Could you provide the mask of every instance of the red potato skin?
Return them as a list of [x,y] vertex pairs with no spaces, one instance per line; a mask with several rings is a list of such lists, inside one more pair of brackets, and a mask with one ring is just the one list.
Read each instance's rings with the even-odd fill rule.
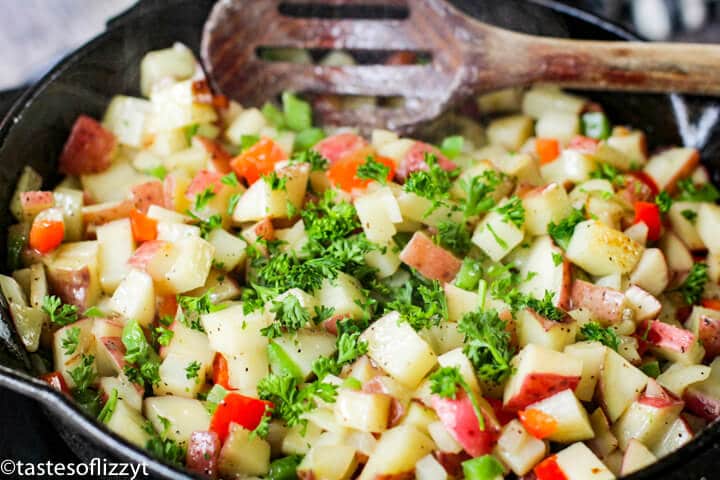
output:
[[117,142],[115,136],[94,119],[85,115],[81,115],[77,118],[63,149],[59,162],[59,171],[64,174],[71,175],[79,175],[100,173],[110,167]]
[[218,172],[223,175],[231,172],[230,163],[232,156],[217,142],[202,136],[196,135],[195,137],[210,156],[210,165],[214,171]]
[[710,361],[717,356],[720,355],[720,320],[703,315],[698,319],[698,336],[705,349],[705,359]]
[[86,265],[76,270],[62,270],[50,268],[47,269],[47,278],[50,289],[53,293],[59,296],[63,303],[74,305],[82,312],[91,306],[88,301],[88,289],[90,282],[90,270]]
[[625,297],[623,293],[617,290],[592,284],[582,280],[576,279],[573,283],[570,297],[571,309],[583,308],[589,310],[597,318],[606,322],[613,324],[622,320],[623,308]]
[[47,191],[29,191],[21,193],[20,198],[22,212],[29,216],[33,216],[46,209],[54,206],[54,197],[53,192]]
[[644,202],[651,201],[655,194],[650,186],[644,181],[632,175],[625,175],[625,187],[618,191],[618,196],[631,205],[633,205],[637,202]]
[[637,399],[638,403],[656,408],[665,408],[673,406],[682,405],[683,401],[665,389],[654,380],[651,379],[648,384],[644,393]]
[[683,399],[685,403],[685,407],[694,414],[708,421],[712,421],[720,417],[720,398],[714,397],[707,393],[692,386],[690,386],[685,392]]
[[207,170],[201,170],[195,175],[187,189],[185,196],[189,199],[194,199],[195,196],[203,192],[207,189],[210,189],[215,195],[219,192],[223,186],[221,182],[222,175],[220,173]]
[[159,180],[155,180],[132,186],[130,194],[130,198],[135,208],[145,214],[150,206],[153,205],[164,206],[164,198],[163,183]]
[[406,411],[405,407],[399,400],[392,396],[388,390],[379,378],[376,377],[365,383],[364,383],[361,390],[365,393],[376,394],[382,394],[391,398],[390,410],[388,417],[388,428],[391,428],[397,425],[404,416]]
[[655,347],[668,349],[683,353],[690,349],[697,340],[696,336],[690,331],[656,320],[650,322],[649,327],[646,321],[643,326],[638,329],[639,333],[647,331],[647,343]]
[[171,246],[169,242],[158,240],[151,240],[143,243],[138,247],[128,261],[128,265],[129,265],[140,270],[146,271],[149,265],[155,257]]
[[575,390],[580,380],[580,377],[564,376],[552,373],[531,373],[526,376],[518,393],[513,397],[504,405],[504,409],[510,411],[516,411],[521,410],[534,403],[567,389]]
[[700,159],[699,152],[696,148],[688,159],[687,159],[685,163],[675,174],[669,181],[665,189],[668,193],[673,194],[677,191],[677,182],[682,179],[691,175],[695,169],[699,165]]
[[133,204],[129,199],[107,205],[107,207],[98,209],[93,206],[87,207],[83,207],[82,211],[83,223],[86,227],[93,225],[101,225],[116,220],[129,217],[130,213],[133,208]]
[[417,270],[427,278],[444,282],[449,282],[453,280],[460,269],[461,265],[461,261],[448,251],[434,243],[428,236],[421,232],[416,232],[400,254],[401,261],[413,268]]
[[486,409],[482,408],[484,401],[480,403],[484,420],[484,429],[481,429],[470,398],[464,390],[458,390],[455,399],[444,398],[437,396],[432,397],[432,406],[443,424],[455,439],[471,457],[476,457],[490,453],[498,439],[500,431],[500,425],[495,417],[491,407],[485,403]]
[[221,447],[220,440],[217,433],[209,431],[196,431],[191,434],[188,446],[186,460],[186,465],[188,470],[202,475],[212,479],[217,478],[218,472],[218,460]]
[[126,353],[125,345],[122,342],[121,337],[101,337],[99,340],[105,347],[108,352],[112,357],[119,371],[123,370],[125,365],[125,361],[124,357]]
[[430,153],[435,155],[439,166],[446,171],[451,171],[457,168],[456,164],[447,158],[435,147],[429,144],[423,142],[417,141],[413,145],[408,151],[400,163],[396,172],[396,177],[403,182],[412,172],[422,170],[427,170],[428,166],[425,161],[425,154]]
[[364,138],[352,133],[341,133],[324,139],[316,144],[312,149],[319,153],[329,161],[331,165],[335,163],[344,157],[356,151],[367,147],[368,143]]

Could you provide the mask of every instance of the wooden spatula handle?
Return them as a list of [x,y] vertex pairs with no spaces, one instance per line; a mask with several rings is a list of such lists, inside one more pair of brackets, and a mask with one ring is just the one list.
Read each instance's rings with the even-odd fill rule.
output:
[[720,95],[720,45],[660,43],[581,41],[546,39],[532,47],[544,64],[543,79],[575,88],[611,90],[632,90],[662,92],[670,91],[709,95]]

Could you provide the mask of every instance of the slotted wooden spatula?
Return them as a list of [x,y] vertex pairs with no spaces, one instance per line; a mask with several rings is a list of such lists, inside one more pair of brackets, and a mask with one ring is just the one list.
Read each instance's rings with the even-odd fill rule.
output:
[[[720,94],[720,45],[584,41],[532,36],[494,27],[467,16],[443,0],[219,0],[205,24],[202,42],[202,60],[216,88],[245,105],[259,105],[286,90],[348,95],[399,96],[404,98],[404,106],[329,111],[322,120],[329,123],[367,127],[384,127],[406,132],[438,115],[470,95],[503,87],[549,82],[565,87],[605,90],[659,92],[679,92],[710,95]],[[430,55],[427,64],[327,66],[265,61],[258,56],[258,50],[268,47],[291,47],[303,49],[397,52],[416,52]],[[297,4],[394,7],[407,9],[407,17],[390,19],[303,18],[280,13]]]

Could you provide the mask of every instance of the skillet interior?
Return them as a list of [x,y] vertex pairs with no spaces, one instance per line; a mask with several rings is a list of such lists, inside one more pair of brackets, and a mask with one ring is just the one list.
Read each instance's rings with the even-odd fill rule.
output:
[[[202,25],[214,0],[146,0],[141,6],[111,23],[107,32],[67,58],[18,101],[0,127],[0,205],[5,212],[19,174],[25,164],[33,165],[50,183],[58,179],[54,166],[74,119],[83,112],[99,118],[112,95],[119,93],[138,94],[140,58],[149,50],[167,47],[175,41],[183,42],[197,53]],[[716,181],[720,172],[717,155],[720,149],[720,129],[716,128],[717,106],[713,99],[686,99],[664,95],[636,95],[589,93],[590,97],[603,104],[613,122],[631,124],[647,131],[653,147],[682,143],[700,148],[704,163],[709,166]],[[61,433],[82,458],[104,455],[141,461],[145,457],[140,451],[94,424],[63,398],[34,379],[29,383],[21,371],[32,372],[32,363],[24,353],[13,350],[14,334],[5,308],[0,310],[0,365],[14,369],[11,375],[0,369],[0,383],[46,399],[55,405],[48,411]],[[614,25],[550,0],[505,0],[501,2],[481,2],[474,0],[452,0],[458,7],[482,20],[519,31],[550,36],[603,39],[631,39],[631,35]],[[688,478],[690,471],[685,464],[720,441],[720,427],[716,424],[687,446],[631,478]],[[179,474],[155,461],[145,459],[154,478],[178,478]],[[8,214],[0,217],[0,229],[6,228],[11,220]],[[704,114],[706,123],[702,129],[692,127]],[[0,247],[4,253],[5,236],[0,234]],[[681,464],[685,470],[676,472]]]

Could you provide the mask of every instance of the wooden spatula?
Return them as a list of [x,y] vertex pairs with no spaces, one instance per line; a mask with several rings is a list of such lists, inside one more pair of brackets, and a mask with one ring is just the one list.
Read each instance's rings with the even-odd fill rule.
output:
[[[580,89],[656,92],[679,92],[709,95],[720,95],[720,45],[584,41],[532,36],[494,27],[467,16],[443,0],[219,0],[205,24],[202,42],[202,56],[205,67],[216,88],[245,105],[260,105],[285,90],[348,95],[399,96],[404,98],[404,106],[332,110],[321,120],[335,124],[388,128],[408,132],[471,95],[504,87],[544,82]],[[427,64],[326,66],[265,61],[258,56],[259,49],[268,47],[291,47],[303,49],[338,49],[367,52],[420,52],[432,56]],[[297,4],[394,7],[407,9],[407,17],[391,19],[301,18],[280,13]]]

